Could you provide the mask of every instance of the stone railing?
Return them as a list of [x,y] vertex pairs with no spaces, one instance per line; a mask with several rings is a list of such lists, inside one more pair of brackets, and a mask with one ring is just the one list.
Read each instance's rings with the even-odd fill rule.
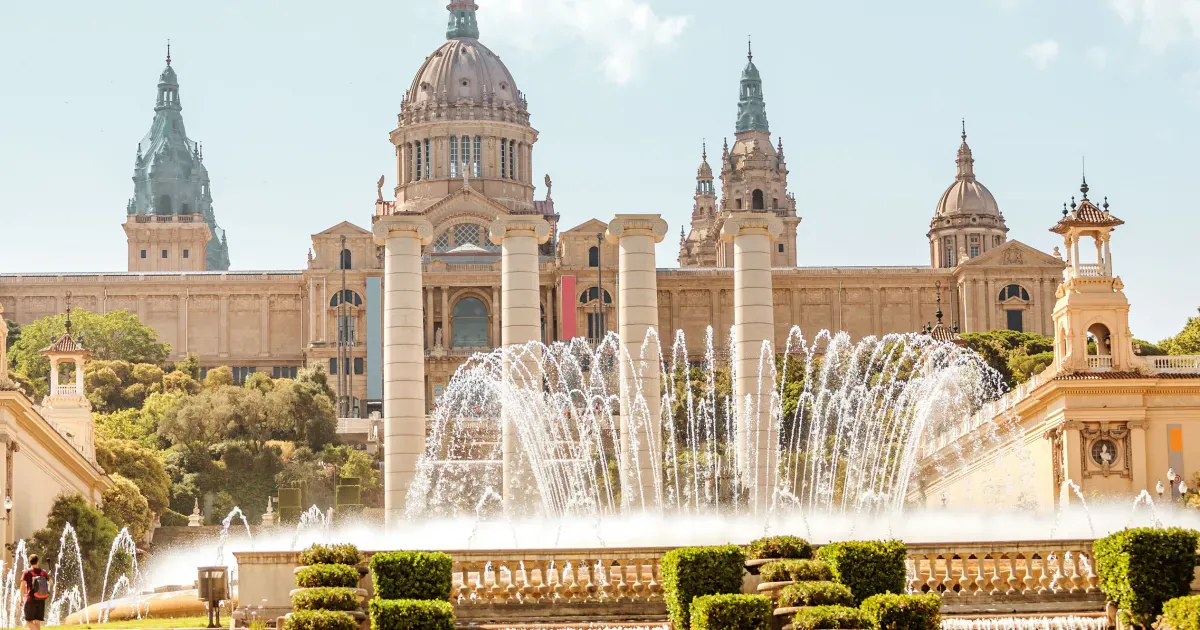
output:
[[1200,373],[1200,355],[1189,355],[1187,356],[1159,356],[1145,357],[1145,359],[1151,369],[1156,372],[1167,373]]
[[1087,364],[1089,369],[1093,371],[1111,371],[1113,367],[1113,357],[1110,355],[1089,355],[1087,358]]
[[913,544],[908,546],[909,590],[915,592],[936,592],[943,598],[943,613],[1038,613],[1103,611],[1105,601],[1095,569],[1091,540],[1064,540],[975,543]]
[[79,397],[79,389],[77,385],[73,384],[68,385],[60,384],[54,390],[53,396],[60,397]]
[[1090,277],[1099,278],[1106,277],[1107,275],[1104,265],[1098,264],[1079,264],[1077,267],[1077,273],[1078,277]]

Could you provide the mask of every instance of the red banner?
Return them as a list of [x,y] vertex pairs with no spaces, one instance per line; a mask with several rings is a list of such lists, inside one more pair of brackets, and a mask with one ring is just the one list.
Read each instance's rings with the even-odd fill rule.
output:
[[577,321],[576,277],[572,275],[563,275],[561,281],[559,294],[560,300],[560,321],[562,325],[562,339],[568,341],[576,337]]

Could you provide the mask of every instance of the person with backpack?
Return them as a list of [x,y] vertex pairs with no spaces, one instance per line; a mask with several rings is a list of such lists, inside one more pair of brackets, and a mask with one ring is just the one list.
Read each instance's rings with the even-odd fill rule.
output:
[[29,568],[22,574],[21,593],[25,596],[24,611],[26,626],[30,630],[40,630],[42,623],[45,619],[46,602],[50,595],[51,580],[49,574],[39,567],[39,557],[36,553],[28,557]]

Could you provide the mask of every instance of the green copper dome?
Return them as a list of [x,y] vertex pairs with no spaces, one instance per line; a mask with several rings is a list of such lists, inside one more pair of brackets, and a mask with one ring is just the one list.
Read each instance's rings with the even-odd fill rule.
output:
[[475,13],[479,7],[471,0],[453,0],[447,7],[450,13],[447,34],[447,39],[465,38],[478,39],[480,34]]
[[737,132],[758,131],[765,133],[770,133],[763,96],[761,75],[753,62],[752,51],[748,55],[748,63],[742,73],[736,130]]

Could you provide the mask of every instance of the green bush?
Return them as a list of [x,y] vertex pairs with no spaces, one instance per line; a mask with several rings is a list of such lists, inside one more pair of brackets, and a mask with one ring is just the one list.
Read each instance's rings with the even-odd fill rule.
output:
[[359,609],[359,601],[355,589],[335,587],[320,587],[301,590],[291,596],[293,610],[319,610],[352,611]]
[[775,536],[761,538],[750,543],[747,548],[746,553],[748,559],[769,559],[773,558],[788,559],[811,559],[813,555],[812,547],[808,541],[795,536]]
[[783,588],[779,597],[779,607],[814,606],[853,606],[855,601],[851,590],[844,585],[828,581],[818,581],[814,582],[800,582]]
[[858,608],[842,606],[817,606],[800,609],[793,618],[793,630],[833,630],[866,629],[872,628],[870,619]]
[[305,610],[291,613],[284,619],[284,630],[358,630],[359,624],[350,613],[344,612],[320,610]]
[[691,627],[695,630],[768,630],[773,612],[773,608],[770,598],[760,595],[726,594],[697,596],[691,603]]
[[873,595],[884,593],[904,593],[906,588],[906,548],[902,541],[853,541],[827,544],[818,549],[817,556],[829,565],[835,580],[849,587],[858,603]]
[[448,600],[451,592],[453,561],[449,555],[439,552],[400,551],[377,553],[372,556],[370,566],[375,593],[378,598],[385,600]]
[[356,567],[340,564],[317,564],[302,567],[296,575],[296,585],[301,588],[332,587],[357,588],[360,576]]
[[333,564],[358,565],[361,561],[361,554],[355,545],[349,544],[341,544],[325,545],[315,544],[301,552],[299,560],[301,565]]
[[170,526],[188,526],[188,518],[185,516],[167,507],[159,517],[161,525],[165,527]]
[[1163,604],[1163,612],[1159,620],[1158,629],[1163,630],[1200,630],[1200,596],[1187,596],[1171,599]]
[[867,598],[861,605],[861,609],[872,622],[875,630],[938,630],[941,626],[940,606],[942,601],[936,593],[919,595],[881,594]]
[[733,545],[715,547],[691,547],[672,550],[663,555],[660,563],[664,596],[669,616],[677,629],[689,628],[690,606],[696,596],[740,593],[744,573],[745,553],[741,547]]
[[454,630],[455,618],[453,607],[448,601],[441,601],[406,599],[384,599],[374,598],[369,605],[372,630]]
[[817,560],[793,560],[789,559],[767,563],[760,568],[760,576],[764,582],[771,582],[794,581],[798,582],[815,581],[833,581],[832,573],[827,563]]
[[1101,588],[1109,600],[1116,602],[1123,616],[1136,625],[1148,626],[1162,610],[1165,602],[1174,598],[1188,595],[1195,568],[1198,536],[1196,531],[1177,528],[1137,528],[1123,530],[1096,541],[1093,546]]

